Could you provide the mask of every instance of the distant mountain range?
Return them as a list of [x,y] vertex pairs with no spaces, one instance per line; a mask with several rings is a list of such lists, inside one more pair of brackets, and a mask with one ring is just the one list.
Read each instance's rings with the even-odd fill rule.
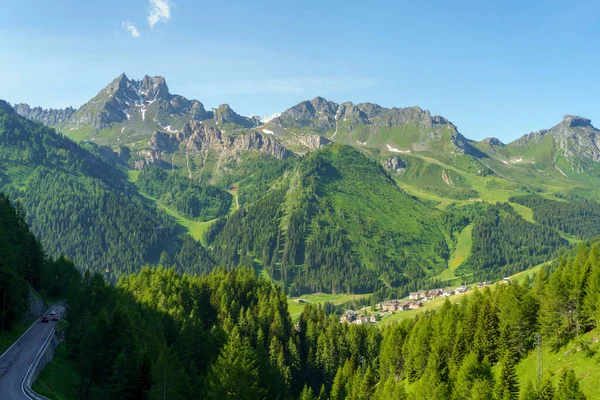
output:
[[[466,138],[452,122],[418,107],[385,108],[373,103],[337,103],[318,97],[266,118],[240,116],[226,104],[209,110],[199,101],[171,94],[163,77],[145,77],[138,81],[121,75],[79,109],[46,110],[24,104],[10,105],[0,101],[0,188],[14,198],[22,198],[35,232],[41,235],[52,254],[67,253],[81,265],[90,256],[89,269],[102,270],[113,280],[145,263],[170,263],[197,273],[218,265],[231,268],[241,265],[253,266],[297,294],[315,291],[360,292],[414,289],[438,280],[449,284],[501,276],[549,259],[560,246],[598,234],[594,201],[600,199],[600,133],[587,118],[567,115],[555,127],[528,134],[507,145],[495,137],[477,141]],[[574,228],[572,221],[592,221],[584,234]],[[65,204],[79,212],[65,215]],[[91,231],[97,241],[86,241]]]
[[[532,173],[541,172],[575,177],[581,174],[598,175],[600,158],[600,131],[592,126],[589,119],[568,115],[554,127],[525,135],[519,139],[506,145],[496,138],[489,138],[478,142],[465,138],[451,122],[416,106],[404,108],[385,108],[373,103],[354,104],[350,102],[338,104],[320,97],[300,103],[268,118],[240,116],[226,104],[207,111],[201,102],[170,93],[164,77],[146,77],[140,80],[131,80],[123,73],[79,109],[45,109],[17,103],[14,108],[21,115],[49,126],[76,140],[89,140],[110,146],[127,145],[152,162],[164,149],[162,144],[172,140],[174,147],[186,141],[192,131],[201,131],[204,150],[217,142],[206,143],[205,134],[230,138],[215,140],[223,142],[216,147],[246,149],[238,143],[252,141],[248,148],[265,151],[278,157],[284,157],[287,153],[279,149],[275,142],[295,153],[303,153],[319,148],[332,141],[350,145],[380,154],[405,155],[418,154],[431,156],[453,164],[452,159],[464,155],[472,156],[480,164],[507,176],[506,166],[514,166]],[[250,133],[254,136],[243,140],[233,138]]]

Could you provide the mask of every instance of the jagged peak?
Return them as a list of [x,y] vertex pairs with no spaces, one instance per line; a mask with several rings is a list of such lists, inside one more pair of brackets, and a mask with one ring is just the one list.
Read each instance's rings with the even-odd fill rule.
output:
[[504,143],[497,138],[495,137],[489,137],[480,141],[481,143],[485,143],[490,145],[499,146],[504,146]]
[[568,114],[563,117],[563,122],[569,126],[572,127],[592,127],[591,122],[591,120],[580,116],[572,115],[568,115]]
[[223,103],[225,104],[220,104],[217,109],[218,110],[229,110],[233,111],[228,103]]
[[165,78],[161,76],[156,76],[152,77],[148,75],[145,75],[142,80],[136,82],[138,88],[137,88],[141,95],[150,100],[153,100],[159,98],[163,98],[168,99],[170,96],[170,94]]

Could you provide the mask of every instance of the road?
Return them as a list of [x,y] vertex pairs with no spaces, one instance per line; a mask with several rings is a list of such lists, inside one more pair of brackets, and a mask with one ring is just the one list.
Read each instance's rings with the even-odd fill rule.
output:
[[[26,400],[31,399],[22,391],[22,383],[31,365],[41,349],[56,323],[50,320],[48,323],[43,323],[38,320],[0,357],[0,399],[5,400]],[[64,312],[64,307],[60,305],[54,305],[45,315],[49,316],[50,311],[56,311],[59,316]]]

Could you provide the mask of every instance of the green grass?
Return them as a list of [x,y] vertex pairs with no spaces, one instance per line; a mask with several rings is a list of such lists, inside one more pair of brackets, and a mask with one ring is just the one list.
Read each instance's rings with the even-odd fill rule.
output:
[[453,284],[458,282],[455,282],[458,278],[455,273],[457,269],[467,258],[470,254],[472,245],[472,234],[473,224],[469,224],[461,231],[457,237],[457,244],[449,262],[449,267],[441,272],[437,277],[440,281],[447,282],[451,280]]
[[128,180],[133,183],[136,183],[138,180],[139,176],[141,172],[140,170],[128,170],[127,172],[128,176]]
[[[544,374],[551,377],[556,386],[560,374],[565,368],[569,368],[573,369],[578,379],[580,379],[580,386],[589,399],[600,399],[600,344],[598,340],[600,332],[596,330],[583,335],[563,348],[556,352],[553,351],[547,347],[542,346],[542,363]],[[536,382],[537,361],[537,351],[533,351],[517,365],[516,370],[522,386],[528,381]],[[589,345],[592,352],[596,352],[596,355],[592,355],[581,349],[580,341]]]
[[515,203],[510,202],[510,205],[519,213],[522,218],[531,223],[535,223],[533,215],[533,211],[531,208]]
[[[447,298],[438,298],[424,303],[424,306],[418,309],[396,312],[396,313],[385,316],[380,323],[382,325],[387,325],[391,323],[401,321],[408,318],[411,318],[422,312],[440,309]],[[511,280],[516,281],[520,281],[526,278],[527,276],[532,277],[542,268],[553,261],[549,261],[530,268],[526,270],[510,276]],[[456,303],[466,296],[467,296],[474,292],[472,290],[468,292],[455,295],[448,298],[449,301]]]
[[527,277],[532,278],[540,269],[549,264],[553,262],[553,260],[546,262],[535,266],[524,271],[518,273],[511,276],[511,280],[517,281],[521,281]]
[[441,308],[447,299],[452,302],[455,303],[459,301],[466,296],[471,294],[472,291],[463,293],[452,296],[448,298],[441,297],[424,303],[423,307],[418,309],[403,311],[396,312],[393,314],[389,314],[384,317],[379,324],[381,326],[389,325],[389,324],[407,319],[412,318],[418,314],[427,311],[437,310]]
[[[307,304],[322,304],[328,301],[332,302],[336,305],[370,296],[372,294],[336,294],[317,293],[288,299],[288,310],[292,318],[295,319],[301,314]],[[294,301],[298,299],[302,299],[308,302],[306,303],[301,303]]]
[[67,357],[66,344],[62,342],[57,348],[52,362],[48,363],[45,368],[41,371],[40,375],[33,385],[33,390],[39,394],[55,400],[77,400],[78,397],[73,389],[79,384],[79,375],[73,361]]

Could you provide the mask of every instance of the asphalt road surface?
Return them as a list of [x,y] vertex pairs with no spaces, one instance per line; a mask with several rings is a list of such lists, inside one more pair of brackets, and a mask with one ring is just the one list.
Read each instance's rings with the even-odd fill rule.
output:
[[4,354],[0,356],[0,400],[24,400],[31,399],[22,391],[22,383],[31,365],[41,349],[53,328],[57,322],[51,320],[50,315],[50,311],[55,311],[60,317],[64,310],[64,306],[54,305],[45,315],[49,317],[49,323],[44,323],[40,322],[41,318],[28,329]]

